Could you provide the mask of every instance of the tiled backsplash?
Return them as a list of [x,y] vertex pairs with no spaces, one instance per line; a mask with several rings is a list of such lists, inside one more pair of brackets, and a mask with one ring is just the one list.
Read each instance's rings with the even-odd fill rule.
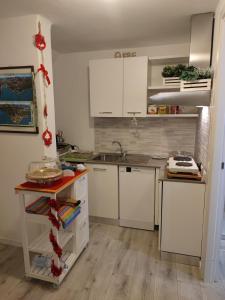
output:
[[181,150],[190,152],[194,155],[195,147],[195,140],[197,124],[197,119],[195,118],[138,118],[137,121],[137,127],[135,126],[135,122],[128,118],[95,118],[95,150],[98,152],[112,152],[118,149],[116,145],[112,145],[112,141],[115,140],[120,141],[124,149],[131,153],[135,153],[155,155],[166,154],[166,155],[172,151]]
[[205,107],[201,110],[197,125],[197,131],[196,138],[197,142],[196,145],[195,154],[197,161],[202,162],[203,165],[205,170],[207,170],[207,158],[208,152],[209,132],[209,127],[210,123],[209,108],[207,107]]

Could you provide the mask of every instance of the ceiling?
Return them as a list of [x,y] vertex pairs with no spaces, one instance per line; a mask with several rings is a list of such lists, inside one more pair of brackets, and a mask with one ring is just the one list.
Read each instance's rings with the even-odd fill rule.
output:
[[112,0],[16,0],[0,0],[0,18],[19,16],[30,14],[40,14],[51,20],[53,24],[52,31],[52,40],[53,48],[60,52],[86,51],[93,50],[122,48],[159,45],[177,43],[185,43],[189,41],[190,35],[190,16],[193,14],[214,11],[219,0]]

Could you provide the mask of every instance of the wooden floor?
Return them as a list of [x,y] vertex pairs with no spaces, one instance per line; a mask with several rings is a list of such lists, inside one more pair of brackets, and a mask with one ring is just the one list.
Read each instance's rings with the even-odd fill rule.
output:
[[16,247],[0,245],[0,300],[84,300],[88,299],[103,300],[160,300],[164,299],[169,300],[225,300],[225,287],[218,285],[206,285],[201,282],[198,268],[196,267],[161,260],[159,251],[157,249],[157,233],[132,229],[127,229],[115,226],[92,223],[90,232],[91,239],[88,247],[83,253],[59,289],[54,289],[51,284],[45,283],[35,280],[28,281],[24,279],[24,274],[22,250]]

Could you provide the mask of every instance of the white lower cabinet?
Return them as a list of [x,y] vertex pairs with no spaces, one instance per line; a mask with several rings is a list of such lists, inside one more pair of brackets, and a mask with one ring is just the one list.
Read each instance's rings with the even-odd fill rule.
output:
[[94,164],[90,164],[86,166],[90,169],[89,178],[89,215],[91,216],[108,218],[113,219],[118,219],[118,167],[114,165]]
[[161,230],[161,250],[163,251],[194,256],[201,257],[202,240],[203,230],[204,206],[205,188],[205,184],[178,182],[174,182],[164,181],[162,185],[162,207]]

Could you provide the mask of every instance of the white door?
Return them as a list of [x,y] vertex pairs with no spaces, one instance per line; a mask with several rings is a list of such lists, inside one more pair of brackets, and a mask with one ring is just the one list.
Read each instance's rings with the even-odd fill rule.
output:
[[90,111],[92,117],[122,117],[123,101],[123,59],[117,59],[108,59],[92,60],[89,62],[90,86]]
[[194,256],[201,257],[201,250],[203,234],[204,199],[205,193],[205,185],[196,183],[165,182],[163,184],[162,208],[161,247],[162,251],[184,254]]
[[148,57],[134,57],[130,58],[124,58],[124,96],[123,115],[130,117],[134,115],[138,117],[145,117],[147,109],[147,87],[148,65]]
[[155,169],[131,167],[119,167],[119,187],[120,219],[120,225],[123,226],[152,230],[154,229],[154,206],[155,184]]
[[118,166],[99,164],[89,164],[88,167],[90,170],[88,183],[89,195],[89,215],[99,217],[109,218],[114,219],[118,219]]

